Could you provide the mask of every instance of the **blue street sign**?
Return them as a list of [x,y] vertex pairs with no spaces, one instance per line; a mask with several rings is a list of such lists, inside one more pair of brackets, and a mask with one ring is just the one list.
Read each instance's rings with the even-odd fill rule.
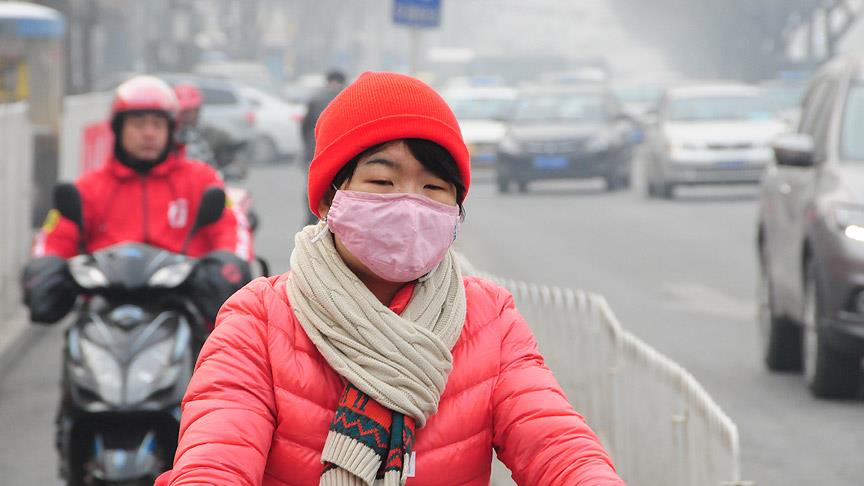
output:
[[441,0],[394,0],[393,15],[393,19],[394,23],[413,27],[428,28],[434,28],[440,26]]

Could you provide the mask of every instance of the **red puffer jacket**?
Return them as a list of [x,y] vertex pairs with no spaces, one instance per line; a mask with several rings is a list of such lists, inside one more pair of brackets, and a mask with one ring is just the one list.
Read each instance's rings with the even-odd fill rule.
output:
[[[145,243],[179,253],[196,216],[201,196],[211,186],[223,187],[223,183],[214,169],[201,162],[187,159],[173,152],[167,159],[144,175],[140,175],[112,157],[104,166],[80,177],[76,182],[82,201],[86,249],[91,252],[121,242],[132,241]],[[187,253],[195,258],[215,250],[226,250],[245,260],[251,260],[253,256],[252,238],[245,215],[235,207],[228,206],[219,221],[203,229],[192,238]],[[53,210],[48,216],[41,232],[37,235],[33,249],[33,256],[55,255],[68,259],[78,253],[79,231],[75,224]]]
[[[174,470],[162,475],[156,485],[317,485],[322,469],[320,455],[345,382],[334,372],[310,341],[291,310],[285,290],[286,276],[255,280],[232,297],[221,310],[216,328],[203,348],[184,400],[180,436]],[[453,350],[454,362],[438,411],[416,435],[416,476],[407,480],[409,486],[489,485],[493,446],[519,485],[623,485],[599,441],[580,415],[573,411],[536,347],[534,337],[505,290],[478,278],[465,278],[468,313],[463,331]],[[410,298],[412,288],[406,286],[390,305],[393,310],[401,313]]]

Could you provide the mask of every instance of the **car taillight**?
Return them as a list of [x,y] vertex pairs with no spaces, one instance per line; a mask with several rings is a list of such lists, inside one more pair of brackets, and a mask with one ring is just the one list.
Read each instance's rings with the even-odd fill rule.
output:
[[245,118],[247,122],[250,127],[255,125],[256,121],[256,116],[254,112],[255,111],[249,111],[248,113],[247,111]]
[[290,118],[295,121],[300,122],[301,122],[304,117],[300,112],[295,112],[290,114]]

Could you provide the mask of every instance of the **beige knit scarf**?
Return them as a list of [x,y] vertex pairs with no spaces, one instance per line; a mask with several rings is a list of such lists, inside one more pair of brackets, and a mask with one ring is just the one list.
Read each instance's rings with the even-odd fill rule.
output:
[[[399,316],[378,300],[356,275],[347,267],[339,255],[325,222],[308,226],[295,236],[295,248],[291,256],[291,274],[287,283],[287,293],[295,314],[304,330],[331,367],[351,384],[387,409],[412,417],[421,428],[436,411],[452,365],[451,349],[460,335],[466,314],[466,298],[460,270],[455,252],[451,249],[437,267],[417,282],[410,303]],[[375,471],[353,444],[338,444],[331,428],[321,459],[337,467],[322,476],[320,485],[386,484],[375,480]],[[398,481],[404,483],[404,473]]]

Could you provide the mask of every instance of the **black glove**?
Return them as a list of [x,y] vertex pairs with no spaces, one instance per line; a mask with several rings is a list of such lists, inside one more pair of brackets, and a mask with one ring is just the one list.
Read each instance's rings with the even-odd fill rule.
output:
[[71,310],[75,303],[78,293],[78,289],[69,271],[68,263],[65,259],[55,256],[47,256],[34,259],[27,264],[22,272],[21,279],[24,304],[29,307],[31,322],[48,324],[58,322]]
[[190,294],[193,301],[208,321],[213,323],[222,304],[234,293],[251,280],[251,270],[248,262],[227,251],[214,251],[201,258],[189,282]]

